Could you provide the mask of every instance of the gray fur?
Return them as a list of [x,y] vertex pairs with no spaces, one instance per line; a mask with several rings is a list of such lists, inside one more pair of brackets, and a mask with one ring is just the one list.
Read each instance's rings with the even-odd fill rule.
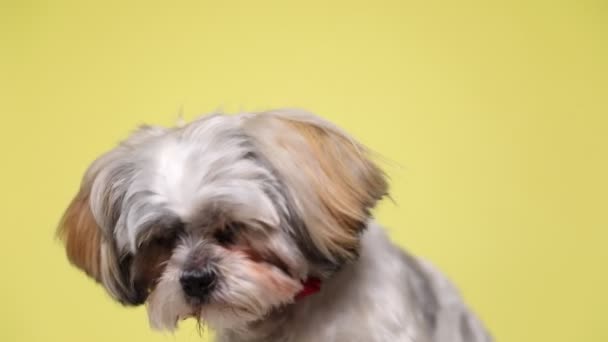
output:
[[[363,237],[360,260],[346,266],[324,283],[321,292],[276,312],[265,320],[251,324],[250,329],[241,332],[228,330],[219,333],[219,342],[260,342],[264,341],[287,342],[322,341],[348,342],[352,341],[379,342],[399,341],[410,342],[488,342],[492,340],[476,317],[463,302],[458,292],[445,277],[426,261],[407,255],[388,240],[381,227],[372,221]],[[432,316],[433,324],[428,321]]]
[[[204,321],[217,331],[220,342],[389,341],[446,342],[483,342],[491,341],[483,327],[447,279],[426,262],[403,252],[391,243],[378,225],[369,218],[369,211],[386,191],[384,176],[368,159],[363,147],[334,125],[305,112],[285,110],[233,116],[211,115],[177,128],[142,127],[117,147],[94,162],[85,175],[83,189],[90,191],[90,209],[104,236],[101,247],[101,282],[115,299],[134,306],[146,300],[151,325],[158,329],[175,329],[179,320],[191,317]],[[331,160],[323,165],[334,175],[346,174],[360,184],[349,184],[342,195],[350,205],[334,210],[331,203],[320,201],[319,189],[309,186],[318,174],[314,157],[329,155],[307,147],[306,136],[287,130],[295,125],[285,124],[284,119],[311,127],[347,151],[356,150],[343,160]],[[132,263],[154,239],[162,236],[174,236],[162,273],[149,288],[137,289],[132,274],[142,274]],[[217,276],[217,286],[203,302],[186,298],[178,280],[184,269],[210,267]],[[295,297],[308,277],[323,278],[323,289],[315,295],[296,301]],[[242,226],[233,246],[222,245],[213,234],[234,222]],[[306,158],[298,159],[292,151],[301,151]],[[291,149],[279,149],[282,143],[291,144]],[[349,196],[362,196],[351,202]],[[333,178],[322,185],[333,185]]]

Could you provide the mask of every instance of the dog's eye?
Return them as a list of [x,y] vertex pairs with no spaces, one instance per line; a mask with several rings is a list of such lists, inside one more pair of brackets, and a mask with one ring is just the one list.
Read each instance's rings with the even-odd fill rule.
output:
[[173,249],[177,243],[178,239],[184,232],[184,225],[182,221],[178,219],[170,218],[164,221],[152,222],[153,225],[150,230],[146,231],[144,246],[154,248]]
[[174,235],[169,235],[167,236],[160,236],[156,237],[151,241],[153,245],[164,248],[173,248],[173,247],[175,243],[176,236]]
[[227,245],[231,244],[235,242],[235,237],[237,232],[240,228],[240,224],[236,223],[230,223],[216,232],[215,231],[214,237],[218,243],[223,245]]

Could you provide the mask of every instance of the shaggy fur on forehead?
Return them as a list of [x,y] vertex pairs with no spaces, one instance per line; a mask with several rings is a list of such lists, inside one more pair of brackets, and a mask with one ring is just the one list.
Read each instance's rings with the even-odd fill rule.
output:
[[[267,193],[275,190],[267,184],[273,181],[273,174],[253,158],[255,152],[248,138],[240,128],[240,117],[216,115],[200,119],[185,127],[171,130],[151,141],[122,151],[109,152],[123,154],[118,158],[110,160],[94,181],[91,202],[93,212],[105,228],[113,231],[120,251],[124,253],[135,252],[139,234],[166,215],[171,213],[186,222],[190,221],[208,206],[214,206],[238,214],[240,219],[247,220],[256,219],[272,227],[278,224],[277,204],[280,208],[281,203],[272,203]],[[104,218],[111,218],[110,223]]]

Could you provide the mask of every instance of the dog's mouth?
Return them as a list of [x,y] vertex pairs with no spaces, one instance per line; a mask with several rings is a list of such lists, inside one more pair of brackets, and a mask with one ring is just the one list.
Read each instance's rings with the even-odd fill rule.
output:
[[180,321],[193,318],[201,324],[210,324],[216,326],[247,323],[261,319],[276,309],[295,302],[306,289],[306,283],[301,280],[294,267],[290,267],[290,263],[271,251],[255,249],[244,241],[230,246],[215,246],[214,254],[218,259],[209,266],[215,270],[217,279],[213,288],[202,298],[194,298],[187,296],[181,285],[181,278],[185,261],[169,261],[161,276],[155,282],[154,287],[150,288],[147,303],[150,321],[153,328],[171,330],[175,329]]
[[[237,253],[264,269],[270,269],[298,282],[301,282],[289,270],[286,262],[276,255],[267,254],[263,255],[250,248],[242,246],[233,246],[229,248],[224,249],[230,253]],[[237,311],[252,314],[246,307],[241,307],[230,302],[218,298],[211,293],[209,296],[203,299],[195,298],[188,298],[187,301],[191,309],[189,312],[182,312],[175,320],[180,321],[192,318],[200,321],[205,319],[205,308],[208,306],[223,307],[232,311]],[[219,274],[220,280],[217,281],[221,284],[221,274]]]

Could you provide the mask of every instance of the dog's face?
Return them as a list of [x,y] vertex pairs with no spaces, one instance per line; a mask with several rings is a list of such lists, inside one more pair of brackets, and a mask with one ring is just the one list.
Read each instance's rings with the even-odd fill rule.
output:
[[383,173],[368,158],[367,151],[336,127],[307,113],[290,111],[231,116],[207,116],[180,128],[142,127],[116,148],[97,159],[85,174],[80,190],[67,210],[58,231],[65,243],[69,260],[106,288],[113,298],[125,304],[136,305],[146,302],[152,326],[172,330],[180,318],[194,317],[218,328],[235,328],[262,318],[273,310],[293,302],[307,277],[324,278],[357,255],[360,234],[369,217],[369,211],[386,192],[387,187]]

